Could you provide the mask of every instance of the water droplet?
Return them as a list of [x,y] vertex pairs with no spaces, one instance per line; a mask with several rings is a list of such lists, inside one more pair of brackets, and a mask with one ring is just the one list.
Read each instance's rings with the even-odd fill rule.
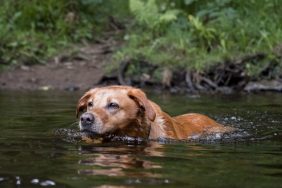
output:
[[48,180],[44,180],[46,181],[43,181],[39,184],[42,186],[55,186],[56,185],[54,181]]
[[222,134],[219,133],[215,134],[215,138],[218,139],[222,138],[221,137],[221,135]]
[[135,183],[141,183],[141,182],[138,178],[137,180],[136,178]]
[[18,176],[16,176],[16,185],[20,185],[21,183],[20,177]]
[[33,184],[38,184],[39,183],[39,179],[32,179],[31,182]]

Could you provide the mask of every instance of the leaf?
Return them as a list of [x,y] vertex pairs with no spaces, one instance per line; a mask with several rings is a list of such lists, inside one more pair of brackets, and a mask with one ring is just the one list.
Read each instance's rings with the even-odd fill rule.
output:
[[145,6],[143,2],[139,0],[130,0],[129,3],[129,7],[131,12],[136,15],[137,12],[137,16],[140,12],[141,10],[142,12],[143,8],[141,8]]
[[158,14],[159,10],[158,11],[158,7],[155,1],[156,0],[148,0],[147,4],[146,5],[146,12],[151,13],[149,14],[154,14],[154,15]]
[[173,21],[177,19],[177,15],[181,12],[178,10],[169,10],[167,11],[163,14],[160,16],[160,21],[166,23],[168,23]]
[[193,3],[194,2],[196,1],[194,0],[184,0],[184,4],[187,5],[189,5]]
[[16,12],[13,17],[13,21],[14,21],[22,15],[22,12],[18,11],[20,12]]
[[146,4],[144,3],[140,0],[130,0],[129,3],[130,10],[134,15],[139,24],[143,24],[144,26],[149,28],[152,29],[157,25],[158,25],[159,14],[158,7],[155,1],[156,0],[148,0]]

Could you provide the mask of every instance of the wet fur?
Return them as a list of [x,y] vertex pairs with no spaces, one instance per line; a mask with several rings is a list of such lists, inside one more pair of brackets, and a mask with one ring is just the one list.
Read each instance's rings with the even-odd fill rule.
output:
[[[186,114],[173,117],[162,111],[158,105],[147,98],[145,93],[141,90],[130,86],[106,86],[108,87],[103,87],[92,89],[87,92],[82,96],[77,105],[77,116],[79,116],[80,112],[85,112],[92,113],[95,118],[95,122],[86,130],[98,134],[102,137],[105,137],[109,135],[123,137],[128,136],[126,137],[157,139],[161,138],[180,139],[187,139],[195,135],[222,133],[232,131],[232,128],[221,125],[205,115],[193,113]],[[119,103],[119,109],[112,110],[106,107],[111,102]],[[93,107],[87,107],[88,102],[93,102]],[[80,122],[80,130],[84,131],[85,128],[82,127]]]

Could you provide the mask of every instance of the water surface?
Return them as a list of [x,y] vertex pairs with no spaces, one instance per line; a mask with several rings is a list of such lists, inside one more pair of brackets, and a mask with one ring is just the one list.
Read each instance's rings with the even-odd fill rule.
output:
[[150,98],[157,102],[163,109],[171,114],[175,115],[187,112],[199,112],[210,116],[222,123],[232,125],[240,130],[238,138],[233,140],[197,141],[183,143],[171,142],[150,142],[137,145],[125,143],[89,144],[68,142],[54,135],[54,130],[61,128],[76,128],[75,120],[75,106],[82,93],[64,92],[22,92],[0,91],[0,180],[0,187],[99,187],[107,186],[140,187],[271,187],[282,187],[282,94],[276,94],[213,96],[202,96],[155,94],[149,94]]

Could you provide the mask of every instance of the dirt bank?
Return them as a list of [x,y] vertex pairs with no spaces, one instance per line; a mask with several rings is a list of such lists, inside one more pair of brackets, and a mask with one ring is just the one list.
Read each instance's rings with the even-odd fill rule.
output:
[[[194,72],[180,70],[163,74],[163,81],[154,80],[152,76],[155,70],[162,70],[162,67],[152,65],[148,62],[140,61],[140,71],[132,75],[128,76],[127,72],[130,62],[120,64],[120,68],[114,72],[112,77],[105,73],[105,69],[112,63],[112,55],[119,45],[117,41],[109,37],[107,40],[101,40],[94,43],[88,44],[78,47],[70,52],[66,52],[59,56],[53,58],[45,64],[29,66],[25,65],[9,67],[9,68],[0,72],[0,90],[17,90],[21,89],[30,90],[67,90],[71,91],[76,90],[86,90],[93,87],[98,84],[126,84],[141,87],[149,85],[159,89],[168,89],[172,92],[178,92],[180,91],[212,93],[216,92],[225,93],[230,93],[244,91],[248,92],[259,91],[282,91],[282,75],[269,79],[274,69],[271,62],[262,73],[261,79],[254,79],[248,76],[244,71],[245,59],[252,58],[263,58],[264,56],[260,54],[256,54],[247,58],[238,59],[241,61],[227,62],[216,67],[201,74]],[[163,73],[167,73],[166,69]]]
[[78,48],[74,53],[67,52],[64,54],[51,59],[50,61],[45,64],[41,65],[25,66],[27,65],[14,66],[2,71],[0,74],[0,89],[10,89],[14,90],[19,89],[36,90],[40,89],[45,90],[53,89],[66,90],[84,90],[92,87],[100,81],[104,74],[105,65],[110,62],[111,55],[114,47],[116,46],[116,42],[111,39],[103,41],[98,41],[92,44],[87,44]]

